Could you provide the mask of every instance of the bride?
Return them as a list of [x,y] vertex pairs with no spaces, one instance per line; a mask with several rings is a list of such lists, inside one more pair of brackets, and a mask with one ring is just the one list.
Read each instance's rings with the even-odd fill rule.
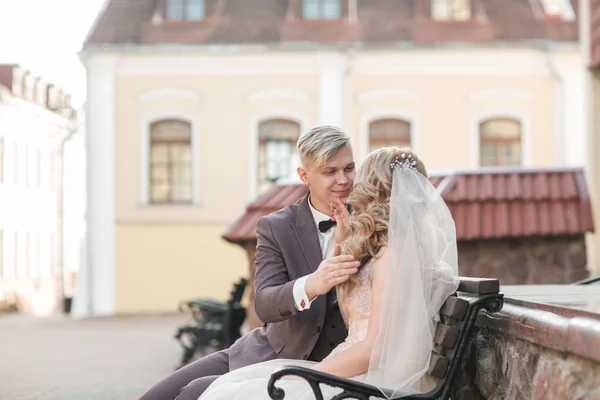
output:
[[[387,147],[375,151],[369,155],[357,173],[354,189],[348,201],[353,211],[345,230],[350,233],[342,245],[342,254],[352,254],[362,264],[356,275],[336,288],[341,311],[348,329],[348,337],[320,363],[296,360],[275,360],[245,367],[228,373],[220,377],[205,391],[199,400],[249,400],[268,399],[267,386],[271,374],[279,367],[286,365],[303,366],[344,378],[349,378],[379,387],[386,398],[432,390],[436,383],[427,373],[438,310],[449,295],[458,289],[457,255],[455,226],[448,209],[436,190],[427,179],[424,165],[409,148]],[[275,385],[285,390],[286,399],[313,399],[313,393],[308,383],[300,378],[284,378]],[[341,219],[349,220],[341,203],[338,208],[338,225],[345,226]],[[334,396],[341,390],[329,387],[322,390],[326,399]]]

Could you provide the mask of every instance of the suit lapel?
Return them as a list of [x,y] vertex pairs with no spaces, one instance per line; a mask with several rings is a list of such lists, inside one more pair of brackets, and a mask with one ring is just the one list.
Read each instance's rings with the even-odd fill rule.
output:
[[291,223],[293,229],[295,233],[305,259],[308,265],[310,273],[314,272],[322,261],[322,254],[317,231],[309,205],[309,193],[300,201],[295,222]]

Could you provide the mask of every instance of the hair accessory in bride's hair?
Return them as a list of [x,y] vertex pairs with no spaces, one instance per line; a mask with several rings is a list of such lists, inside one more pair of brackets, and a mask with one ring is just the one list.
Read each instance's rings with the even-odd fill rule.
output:
[[395,161],[390,164],[391,169],[393,170],[397,169],[410,168],[415,169],[417,163],[414,159],[411,154],[402,153],[401,158],[397,157],[396,156]]

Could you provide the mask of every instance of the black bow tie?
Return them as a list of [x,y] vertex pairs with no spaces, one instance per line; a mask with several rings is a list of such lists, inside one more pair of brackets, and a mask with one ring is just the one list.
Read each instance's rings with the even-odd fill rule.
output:
[[319,222],[319,228],[320,232],[324,233],[328,231],[332,226],[336,225],[336,221],[334,221],[330,219],[331,220],[327,220]]
[[[320,232],[324,233],[328,231],[332,226],[336,225],[336,221],[334,221],[330,219],[330,220],[323,221],[319,222],[319,228]],[[350,205],[346,203],[346,207],[349,213],[352,214],[352,209]]]

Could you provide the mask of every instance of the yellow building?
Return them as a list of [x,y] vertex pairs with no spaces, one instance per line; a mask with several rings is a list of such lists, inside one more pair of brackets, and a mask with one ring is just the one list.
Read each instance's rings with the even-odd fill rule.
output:
[[430,170],[500,165],[544,166],[583,166],[585,150],[584,92],[586,72],[580,54],[575,13],[568,2],[556,9],[550,1],[508,3],[504,8],[473,0],[433,1],[335,0],[167,0],[107,1],[91,29],[80,56],[87,70],[88,220],[87,260],[80,299],[85,313],[104,314],[173,310],[180,299],[201,296],[225,299],[234,280],[247,274],[245,252],[219,238],[228,225],[244,211],[245,205],[274,181],[294,175],[295,166],[294,144],[301,132],[321,123],[341,126],[353,139],[356,159],[360,161],[372,148],[390,143],[408,143],[424,158]]
[[[581,46],[584,65],[588,67],[588,73],[586,74],[585,89],[586,109],[585,120],[587,127],[585,132],[587,145],[586,162],[586,167],[588,174],[588,182],[590,182],[592,203],[594,208],[596,230],[600,225],[600,0],[580,0],[579,4]],[[590,250],[588,257],[596,267],[595,274],[600,275],[600,234],[588,237],[588,246]]]

